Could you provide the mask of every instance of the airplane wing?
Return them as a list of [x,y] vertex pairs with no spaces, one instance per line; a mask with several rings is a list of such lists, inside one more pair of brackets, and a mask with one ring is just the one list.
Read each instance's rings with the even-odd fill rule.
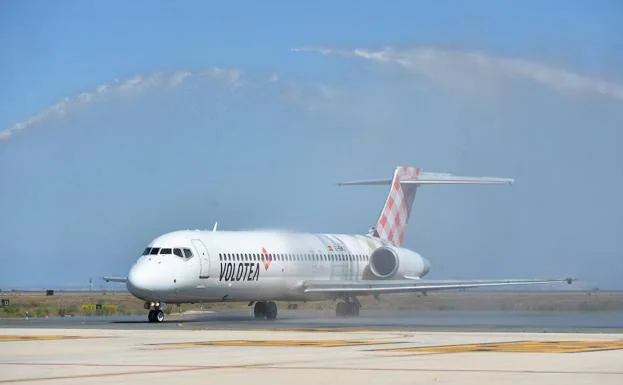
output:
[[107,282],[120,282],[124,283],[127,282],[127,278],[125,277],[113,277],[106,276],[102,277],[102,279]]
[[543,279],[539,280],[531,279],[505,280],[422,280],[418,279],[398,280],[361,280],[355,281],[319,280],[310,280],[302,283],[304,293],[330,293],[354,295],[370,295],[396,293],[422,292],[444,290],[460,289],[484,287],[490,287],[560,283],[565,282],[570,284],[576,279],[570,278],[562,279]]

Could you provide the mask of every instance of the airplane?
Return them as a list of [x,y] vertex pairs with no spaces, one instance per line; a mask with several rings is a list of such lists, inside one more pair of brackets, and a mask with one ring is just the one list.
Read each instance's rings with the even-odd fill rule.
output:
[[256,319],[275,320],[278,310],[275,301],[300,301],[337,300],[336,317],[358,317],[361,305],[357,297],[404,293],[426,293],[430,291],[518,285],[532,285],[566,282],[570,284],[574,279],[442,280],[422,280],[431,270],[431,263],[419,254],[402,246],[417,189],[424,185],[451,184],[511,184],[515,181],[510,178],[478,177],[461,177],[446,173],[431,173],[415,167],[401,166],[395,168],[392,178],[346,182],[337,184],[342,186],[389,185],[389,192],[376,224],[367,234],[322,234],[282,231],[218,231],[216,222],[212,230],[183,230],[170,232],[157,237],[148,244],[126,277],[102,277],[109,282],[125,282],[129,292],[145,302],[149,322],[164,322],[166,304],[222,302],[248,302]]

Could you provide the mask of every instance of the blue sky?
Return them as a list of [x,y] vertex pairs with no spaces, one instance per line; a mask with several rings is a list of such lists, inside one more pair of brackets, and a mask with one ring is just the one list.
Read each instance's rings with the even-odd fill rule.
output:
[[623,7],[618,1],[597,1],[525,1],[512,6],[495,1],[379,2],[151,2],[5,1],[0,6],[0,238],[0,287],[84,286],[90,277],[125,273],[145,243],[158,234],[177,228],[209,228],[216,219],[227,229],[272,227],[331,232],[364,232],[375,220],[386,193],[383,189],[337,189],[332,183],[343,179],[386,177],[397,164],[417,165],[431,171],[516,177],[513,187],[437,187],[419,191],[406,243],[433,261],[433,278],[531,277],[577,275],[589,285],[621,288],[616,272],[623,271],[623,253],[618,237],[623,224],[621,154],[618,146],[623,140]]

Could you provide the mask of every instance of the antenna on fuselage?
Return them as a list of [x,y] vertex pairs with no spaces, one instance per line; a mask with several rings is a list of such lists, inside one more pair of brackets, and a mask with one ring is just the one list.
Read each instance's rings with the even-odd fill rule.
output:
[[217,231],[218,221],[216,221],[213,227],[213,230],[211,231],[215,232]]

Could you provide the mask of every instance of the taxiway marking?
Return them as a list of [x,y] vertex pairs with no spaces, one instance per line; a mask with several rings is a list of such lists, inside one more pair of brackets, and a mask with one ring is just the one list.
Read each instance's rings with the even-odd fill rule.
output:
[[396,344],[401,342],[373,340],[224,340],[220,341],[197,341],[159,344],[149,344],[149,346],[166,349],[203,346],[241,347],[335,347],[356,346],[369,345]]
[[375,351],[395,352],[404,353],[449,353],[482,352],[543,353],[574,353],[598,351],[623,349],[623,341],[570,341],[521,341],[451,345],[422,346],[393,348],[385,349],[375,349]]
[[103,338],[105,337],[83,336],[59,335],[0,335],[0,342],[30,341],[53,340],[79,339],[84,339]]

